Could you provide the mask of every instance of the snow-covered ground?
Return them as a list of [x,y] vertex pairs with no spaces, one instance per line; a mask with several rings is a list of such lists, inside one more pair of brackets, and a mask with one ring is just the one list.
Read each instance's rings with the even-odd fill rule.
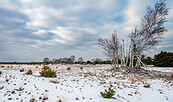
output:
[[[20,102],[18,101],[28,102],[33,99],[38,102],[42,102],[43,100],[46,102],[60,102],[173,102],[173,81],[164,79],[155,79],[148,76],[129,75],[125,75],[118,73],[112,73],[106,70],[112,66],[108,65],[50,65],[51,68],[57,71],[57,78],[47,78],[39,76],[39,72],[43,66],[41,65],[0,65],[0,70],[2,73],[0,76],[0,102]],[[107,99],[102,97],[100,93],[107,89],[111,84],[116,92],[112,99]],[[28,69],[33,69],[33,75],[27,75],[25,74]],[[23,68],[26,70],[23,72],[18,71]],[[143,86],[147,84],[151,86],[148,88]],[[71,70],[67,70],[67,67],[71,67]],[[58,82],[53,84],[52,81]],[[80,69],[81,66],[84,68]],[[159,70],[162,71],[160,67]],[[168,68],[172,70],[173,68]]]
[[145,69],[149,70],[153,70],[165,72],[169,72],[173,73],[173,67],[146,67]]

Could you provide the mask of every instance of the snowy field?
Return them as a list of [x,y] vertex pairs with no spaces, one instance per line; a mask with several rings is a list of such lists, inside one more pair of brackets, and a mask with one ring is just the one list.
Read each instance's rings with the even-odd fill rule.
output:
[[[153,78],[155,76],[149,76],[129,75],[125,75],[118,73],[112,73],[106,70],[112,67],[109,65],[50,65],[52,69],[57,71],[57,78],[47,78],[39,76],[39,72],[43,66],[41,65],[4,65],[0,64],[0,70],[2,73],[0,76],[0,102],[43,102],[41,101],[50,102],[173,102],[173,82],[172,80]],[[116,92],[112,99],[107,99],[102,97],[100,93],[107,89],[111,84]],[[173,72],[173,68],[146,68],[152,70],[156,70],[168,72]],[[32,69],[33,73],[32,75],[28,75],[24,74],[30,69]],[[26,70],[23,72],[18,71],[23,68]],[[67,67],[71,67],[71,70],[67,70]],[[146,85],[150,85],[150,87],[143,87]],[[80,69],[81,66],[84,68]]]
[[147,67],[144,69],[150,70],[154,70],[158,71],[167,72],[173,73],[173,68],[171,67]]

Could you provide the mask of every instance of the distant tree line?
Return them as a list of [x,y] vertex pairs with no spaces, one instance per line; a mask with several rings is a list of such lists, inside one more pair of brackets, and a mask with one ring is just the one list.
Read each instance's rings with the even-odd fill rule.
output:
[[[0,64],[28,64],[32,65],[37,64],[95,64],[93,65],[98,64],[111,64],[111,61],[107,60],[104,61],[99,58],[94,59],[85,61],[84,62],[83,57],[78,58],[77,62],[75,59],[75,57],[73,54],[70,58],[64,57],[65,58],[53,59],[51,60],[47,57],[43,59],[43,62],[0,62]],[[151,56],[142,55],[141,59],[144,64],[147,65],[152,65],[160,67],[173,67],[173,53],[164,51],[162,51],[159,53],[154,55],[154,58],[149,57]],[[136,63],[138,59],[134,58],[134,62],[132,63]],[[121,64],[121,59],[118,59],[118,64]],[[129,64],[128,62],[127,65]],[[130,61],[130,58],[129,59]]]
[[39,64],[43,64],[43,62],[0,62],[0,64],[26,64],[30,65]]
[[58,64],[62,63],[67,64],[73,64],[75,60],[75,56],[73,54],[70,58],[64,57],[65,58],[53,59],[51,60],[47,57],[43,59],[43,62],[48,64],[52,63],[50,64]]
[[48,58],[49,57],[44,58],[42,62],[0,62],[0,64],[27,64],[31,65],[38,64],[95,64],[93,65],[98,64],[111,64],[111,61],[107,60],[103,61],[102,59],[98,58],[97,58],[90,60],[85,61],[84,62],[83,57],[79,57],[78,60],[75,60],[75,56],[74,55],[70,56],[68,59],[68,57],[60,58],[57,59],[53,58],[52,60]]
[[79,57],[78,60],[75,60],[75,56],[73,55],[69,57],[70,58],[66,57],[62,58],[54,59],[51,60],[47,57],[43,59],[43,63],[50,64],[111,64],[111,61],[108,60],[104,61],[99,58],[94,59],[85,61],[84,62],[83,57]]

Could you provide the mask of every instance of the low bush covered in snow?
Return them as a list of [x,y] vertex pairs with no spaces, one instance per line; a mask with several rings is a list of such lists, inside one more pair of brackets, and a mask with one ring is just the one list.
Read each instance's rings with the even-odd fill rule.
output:
[[32,74],[32,70],[31,69],[26,72],[27,75],[31,75]]
[[20,72],[24,72],[24,68],[20,70]]
[[69,68],[68,66],[67,70],[71,70],[70,66]]

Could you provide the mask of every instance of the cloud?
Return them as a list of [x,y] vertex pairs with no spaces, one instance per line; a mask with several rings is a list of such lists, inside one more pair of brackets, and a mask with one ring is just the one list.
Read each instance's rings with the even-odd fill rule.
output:
[[[97,41],[99,37],[106,37],[110,35],[114,30],[118,30],[118,36],[121,38],[127,39],[127,35],[132,31],[134,27],[140,25],[140,20],[142,15],[145,14],[146,6],[148,5],[152,5],[158,0],[144,0],[122,0],[124,1],[116,0],[70,0],[72,1],[64,0],[14,0],[0,0],[0,51],[1,56],[0,61],[41,61],[45,57],[55,58],[64,57],[68,57],[71,55],[75,55],[78,57],[82,56],[85,59],[90,59],[98,57],[105,59],[101,49],[97,47]],[[172,31],[173,21],[172,17],[173,11],[171,8],[168,17],[168,22],[166,22],[166,27],[168,28],[168,32],[165,34],[165,38],[162,43],[157,47],[164,46],[157,49],[163,49],[171,51],[171,46],[166,46],[166,43],[170,45],[173,41],[172,37]],[[173,3],[171,0],[167,0],[168,4],[168,7],[171,7]]]
[[45,30],[39,30],[35,32],[33,32],[33,34],[38,35],[42,35],[48,32]]
[[73,36],[70,34],[72,33],[69,28],[65,27],[58,27],[54,30],[50,30],[50,32],[55,34],[59,36],[63,39],[68,40],[74,40]]

